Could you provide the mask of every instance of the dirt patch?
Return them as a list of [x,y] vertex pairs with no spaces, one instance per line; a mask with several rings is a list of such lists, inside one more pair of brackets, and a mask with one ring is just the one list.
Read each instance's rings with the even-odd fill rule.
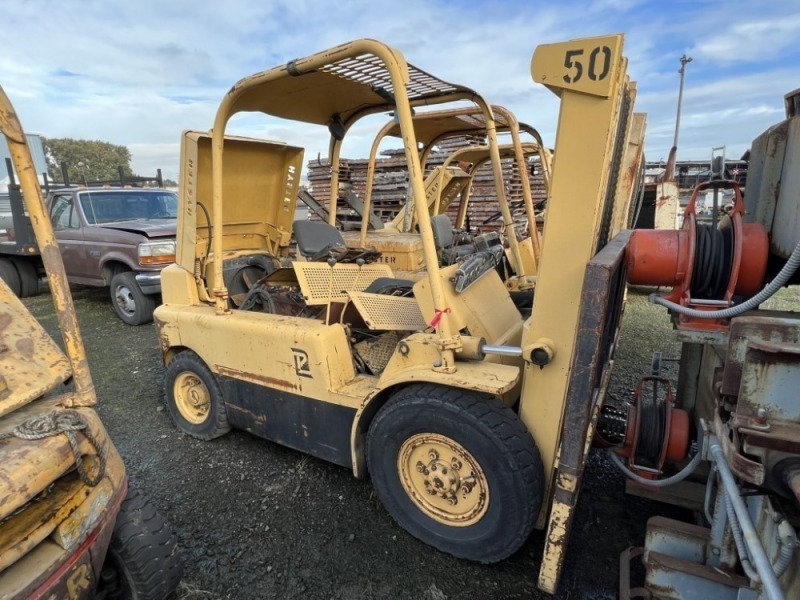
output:
[[[76,286],[73,291],[100,404],[99,411],[127,465],[131,478],[151,496],[176,528],[183,547],[186,564],[182,596],[186,598],[421,599],[429,600],[551,598],[536,589],[544,533],[536,531],[517,555],[494,566],[477,565],[455,559],[415,540],[392,521],[373,494],[370,482],[355,480],[349,471],[237,431],[212,442],[201,442],[177,432],[165,411],[161,358],[153,325],[130,327],[118,321],[109,302],[107,291]],[[583,599],[616,598],[618,586],[618,556],[624,548],[642,543],[646,518],[670,511],[667,506],[624,495],[624,480],[601,452],[592,452],[557,598]],[[623,332],[610,393],[617,401],[627,398],[641,374],[649,369],[652,350],[663,350],[666,357],[679,354],[664,310],[648,305],[644,295],[631,293],[623,324]],[[49,295],[43,295],[24,302],[51,333],[58,330]]]

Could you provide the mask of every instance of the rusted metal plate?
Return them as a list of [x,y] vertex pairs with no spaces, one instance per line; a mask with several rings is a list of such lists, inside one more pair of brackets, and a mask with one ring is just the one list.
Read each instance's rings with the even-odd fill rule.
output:
[[[739,588],[749,588],[749,580],[734,574],[730,574],[690,561],[651,551],[647,553],[645,562],[646,574],[646,588],[659,600],[695,600],[699,599],[730,600],[737,600]],[[691,595],[685,595],[685,590],[691,590]]]
[[800,228],[800,208],[795,200],[800,194],[800,116],[789,120],[786,133],[785,150],[782,157],[779,153],[774,157],[775,163],[782,163],[779,182],[777,186],[778,195],[759,197],[759,202],[775,203],[773,222],[767,228],[771,232],[770,241],[772,251],[782,257],[788,257],[792,252],[798,241]]
[[66,380],[71,374],[69,362],[64,354],[4,282],[0,279],[0,374],[2,378],[4,391],[0,395],[0,416],[6,415],[32,401]]
[[627,230],[621,232],[587,264],[581,300],[579,324],[564,415],[552,511],[547,530],[547,537],[539,580],[540,588],[556,590],[559,580],[578,497],[592,430],[592,417],[594,409],[603,403],[605,394],[603,382],[607,381],[617,340],[625,293],[625,273],[624,256],[631,233]]
[[755,222],[763,225],[771,232],[777,202],[781,185],[781,177],[788,130],[788,121],[784,121],[778,125],[774,126],[754,140],[751,147],[750,159],[747,171],[747,187],[748,193],[744,199],[745,205],[745,222]]
[[57,481],[45,500],[41,499],[30,504],[19,514],[10,519],[2,529],[2,540],[0,540],[0,573],[35,547],[53,531],[58,523],[55,517],[62,510],[72,511],[87,497],[90,490],[75,475],[64,477]]
[[788,318],[757,316],[742,316],[732,320],[728,340],[728,347],[722,381],[721,394],[733,396],[738,395],[741,383],[742,367],[750,340],[762,340],[772,342],[781,342],[795,344],[800,344],[800,322],[795,318]]
[[[800,404],[797,400],[797,392],[800,387],[800,344],[754,340],[749,340],[743,365],[739,398],[736,411],[738,415],[754,417],[754,428],[769,426],[773,422],[800,424]],[[798,433],[797,438],[800,439],[800,425],[797,425]]]
[[0,573],[0,595],[4,598],[61,598],[73,600],[81,600],[95,597],[96,587],[113,531],[114,524],[122,501],[125,497],[127,488],[123,479],[111,503],[105,506],[99,520],[94,520],[94,528],[77,546],[66,551],[50,539],[45,540],[31,552],[22,557],[12,568]]

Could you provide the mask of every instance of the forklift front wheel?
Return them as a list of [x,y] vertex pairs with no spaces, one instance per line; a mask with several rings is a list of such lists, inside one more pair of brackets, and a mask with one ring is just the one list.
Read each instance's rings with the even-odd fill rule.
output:
[[369,428],[367,444],[368,467],[378,496],[391,516],[413,536],[441,550],[461,558],[487,563],[499,561],[513,554],[526,540],[532,529],[542,501],[543,475],[541,459],[532,437],[515,413],[500,401],[474,392],[428,384],[418,384],[401,389],[381,410]]
[[219,437],[230,430],[221,390],[217,379],[200,357],[192,351],[186,350],[174,357],[167,367],[165,379],[167,407],[172,418],[178,429],[200,439],[209,440]]

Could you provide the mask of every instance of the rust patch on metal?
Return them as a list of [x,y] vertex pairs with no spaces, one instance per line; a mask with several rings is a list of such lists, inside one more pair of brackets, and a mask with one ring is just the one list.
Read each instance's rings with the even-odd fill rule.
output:
[[216,366],[218,374],[256,383],[270,387],[274,387],[286,390],[295,391],[300,389],[299,385],[294,383],[263,375],[248,373],[227,367]]
[[33,339],[29,337],[24,338],[20,339],[16,342],[16,349],[26,360],[30,360],[34,354],[34,344]]
[[[749,580],[738,575],[720,570],[709,568],[704,565],[681,559],[654,551],[649,551],[645,563],[647,570],[672,571],[707,580],[725,586],[733,588],[749,586]],[[675,598],[677,590],[672,586],[664,585],[655,585],[651,583],[646,586],[648,590],[655,593],[655,597]]]
[[746,436],[747,444],[767,449],[772,450],[795,454],[800,454],[800,441],[792,441],[778,438],[771,436],[764,436],[748,431]]
[[267,419],[267,415],[263,413],[256,413],[244,407],[236,405],[235,410],[246,415],[247,415],[249,419],[256,423],[261,424],[266,423]]
[[154,324],[156,328],[157,332],[157,336],[163,357],[166,357],[168,352],[170,348],[170,344],[169,337],[165,330],[165,323],[159,319],[154,319]]

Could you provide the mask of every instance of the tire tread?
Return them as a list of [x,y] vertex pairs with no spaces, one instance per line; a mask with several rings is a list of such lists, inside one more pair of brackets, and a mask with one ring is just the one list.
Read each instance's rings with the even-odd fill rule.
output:
[[[165,379],[166,399],[168,411],[177,428],[192,436],[205,441],[209,441],[222,436],[231,430],[226,411],[221,388],[216,377],[197,354],[190,350],[184,350],[174,357],[167,367]],[[202,430],[194,429],[187,429],[172,397],[173,393],[172,386],[178,372],[189,370],[201,376],[208,387],[212,397],[212,403],[216,404],[215,409],[211,411],[212,422],[204,426]]]
[[109,551],[117,564],[126,570],[135,587],[134,596],[137,600],[164,600],[177,589],[183,573],[183,563],[177,536],[172,528],[149,500],[135,488],[129,488],[128,493],[121,507],[114,530]]
[[398,410],[410,405],[430,410],[434,407],[454,412],[458,416],[468,421],[479,422],[487,426],[504,451],[511,458],[508,473],[512,476],[519,474],[523,496],[532,500],[523,505],[522,525],[500,551],[475,557],[461,556],[484,563],[493,563],[508,557],[519,549],[531,533],[541,505],[543,489],[543,473],[541,457],[530,433],[514,411],[507,406],[498,398],[466,390],[427,383],[409,385],[399,391],[378,413],[370,426],[367,445],[367,464],[369,473],[373,473],[376,468],[374,452],[369,451],[371,445],[377,443],[371,433],[380,429],[383,422],[392,422]]

